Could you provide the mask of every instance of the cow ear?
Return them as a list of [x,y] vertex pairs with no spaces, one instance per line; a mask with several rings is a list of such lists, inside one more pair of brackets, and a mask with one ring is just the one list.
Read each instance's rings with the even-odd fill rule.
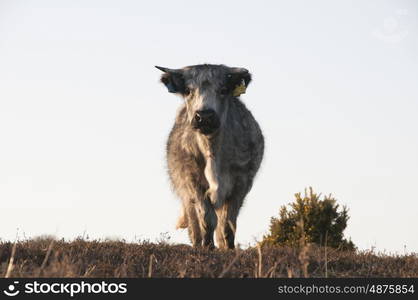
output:
[[183,78],[182,70],[176,69],[172,69],[156,66],[154,66],[158,69],[164,72],[164,73],[161,77],[161,81],[167,88],[170,93],[183,93],[185,89],[184,76]]
[[246,89],[251,81],[252,77],[248,70],[244,68],[230,68],[230,72],[228,74],[228,86],[230,87],[233,92],[233,96],[238,96],[241,94],[245,93]]

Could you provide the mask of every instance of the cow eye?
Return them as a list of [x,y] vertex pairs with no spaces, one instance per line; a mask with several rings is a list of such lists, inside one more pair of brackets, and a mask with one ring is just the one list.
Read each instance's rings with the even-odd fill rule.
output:
[[222,87],[219,92],[221,92],[219,93],[223,96],[227,95],[229,91],[227,87]]
[[186,87],[184,90],[184,94],[187,96],[191,94],[192,90],[190,88]]

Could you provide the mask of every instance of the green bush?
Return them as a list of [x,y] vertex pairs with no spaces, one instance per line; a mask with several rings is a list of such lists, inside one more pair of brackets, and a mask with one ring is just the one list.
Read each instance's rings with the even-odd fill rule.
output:
[[321,200],[321,195],[314,193],[312,188],[309,188],[309,193],[305,188],[305,195],[302,197],[301,193],[295,194],[295,202],[289,204],[289,209],[285,206],[281,207],[278,218],[271,217],[270,230],[269,234],[263,237],[262,245],[278,245],[299,246],[301,242],[306,243],[314,243],[319,245],[348,250],[353,250],[356,248],[352,241],[344,238],[343,232],[346,228],[349,217],[347,208],[345,206],[340,210],[335,198],[330,195],[325,197]]

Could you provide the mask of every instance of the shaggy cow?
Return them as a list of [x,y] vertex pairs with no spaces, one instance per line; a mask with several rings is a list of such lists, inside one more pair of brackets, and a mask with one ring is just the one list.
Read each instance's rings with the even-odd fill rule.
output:
[[250,112],[238,98],[245,90],[251,80],[251,74],[245,68],[232,68],[222,65],[211,65],[205,64],[176,69],[171,69],[155,66],[164,73],[160,79],[170,92],[184,97],[184,103],[180,108],[167,142],[167,153],[168,171],[174,190],[182,200],[182,213],[176,228],[188,228],[191,242],[195,246],[214,247],[213,235],[215,230],[217,246],[221,248],[234,248],[234,242],[237,217],[245,197],[252,187],[253,181],[262,160],[264,148],[264,139],[259,126]]

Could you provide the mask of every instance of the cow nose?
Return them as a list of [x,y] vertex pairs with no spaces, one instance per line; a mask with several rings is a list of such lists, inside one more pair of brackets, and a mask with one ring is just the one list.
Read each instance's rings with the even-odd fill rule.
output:
[[195,112],[193,119],[191,123],[192,127],[197,130],[201,133],[206,135],[215,132],[220,126],[220,121],[215,111],[210,109],[206,109],[208,110],[200,110]]
[[201,110],[197,111],[196,110],[195,117],[194,117],[197,124],[201,124],[213,120],[215,113],[213,110],[209,109],[205,110]]

